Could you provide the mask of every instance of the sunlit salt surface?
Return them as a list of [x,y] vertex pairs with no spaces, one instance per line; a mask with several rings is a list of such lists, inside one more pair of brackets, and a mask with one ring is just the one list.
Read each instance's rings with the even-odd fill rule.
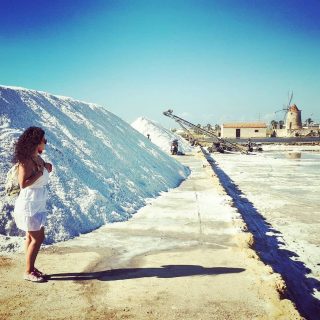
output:
[[[228,154],[214,154],[213,157],[217,162],[219,166],[235,183],[248,199],[276,230],[281,231],[285,248],[298,254],[294,259],[304,262],[307,267],[311,269],[310,276],[320,280],[320,238],[319,234],[320,228],[320,152],[302,151],[285,151],[269,151],[254,155]],[[320,299],[319,291],[314,294]]]

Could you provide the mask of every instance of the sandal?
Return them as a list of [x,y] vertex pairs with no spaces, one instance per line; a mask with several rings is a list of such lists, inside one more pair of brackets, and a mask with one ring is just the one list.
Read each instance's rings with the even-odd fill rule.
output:
[[30,281],[33,282],[44,282],[44,278],[38,274],[34,271],[32,271],[32,272],[28,274],[27,272],[24,276],[24,280]]
[[46,274],[36,268],[34,268],[34,272],[39,276],[42,277],[46,277]]

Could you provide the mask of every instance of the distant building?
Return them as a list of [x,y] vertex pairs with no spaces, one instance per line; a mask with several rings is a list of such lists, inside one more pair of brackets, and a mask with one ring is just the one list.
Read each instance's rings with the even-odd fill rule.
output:
[[302,129],[301,113],[301,109],[300,111],[294,103],[288,110],[286,118],[286,121],[285,126],[287,130],[297,130]]
[[280,129],[278,128],[272,130],[272,136],[277,137],[293,137],[314,136],[320,136],[320,128],[319,124],[310,124],[306,126],[302,126],[301,116],[301,112],[295,104],[289,107],[286,116],[285,127]]
[[267,133],[267,127],[266,123],[260,122],[237,122],[233,123],[226,123],[222,124],[221,129],[221,137],[224,138],[259,138],[266,137]]

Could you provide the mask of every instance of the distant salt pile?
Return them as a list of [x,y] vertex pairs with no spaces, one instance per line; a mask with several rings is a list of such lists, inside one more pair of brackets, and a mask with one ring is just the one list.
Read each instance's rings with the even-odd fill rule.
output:
[[10,169],[14,142],[24,129],[30,126],[39,126],[44,128],[48,142],[44,158],[53,163],[53,171],[50,178],[48,207],[49,211],[46,233],[48,243],[64,240],[95,229],[106,223],[126,220],[146,203],[145,199],[157,196],[161,192],[176,186],[189,175],[189,170],[157,147],[128,124],[102,107],[95,104],[82,102],[69,98],[56,96],[43,92],[26,89],[0,86],[0,236],[0,250],[10,250],[10,236],[21,235],[11,216],[15,200],[6,198],[4,191],[5,174]]
[[139,117],[130,125],[146,137],[149,134],[152,142],[165,152],[170,153],[170,147],[173,140],[177,139],[179,144],[179,151],[184,153],[191,152],[192,148],[189,143],[189,142],[184,139],[180,136],[163,127],[163,126],[156,122],[143,117]]

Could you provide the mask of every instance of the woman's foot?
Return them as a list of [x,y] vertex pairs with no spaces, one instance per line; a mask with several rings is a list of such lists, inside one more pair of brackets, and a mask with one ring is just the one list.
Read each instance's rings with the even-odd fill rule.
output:
[[44,278],[34,271],[30,272],[32,273],[26,273],[24,276],[24,280],[30,281],[33,282],[43,282],[45,281]]
[[34,268],[34,272],[40,276],[44,278],[46,277],[46,274],[36,268]]

